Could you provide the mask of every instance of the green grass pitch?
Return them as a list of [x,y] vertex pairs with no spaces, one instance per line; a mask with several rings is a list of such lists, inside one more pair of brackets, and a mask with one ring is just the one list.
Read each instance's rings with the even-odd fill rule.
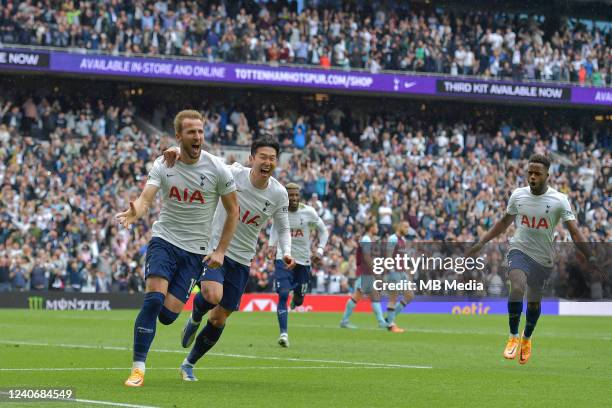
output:
[[81,401],[69,403],[0,404],[4,406],[58,407],[101,406],[83,400],[151,407],[399,407],[608,407],[612,406],[612,319],[601,318],[542,316],[535,333],[532,358],[526,366],[501,358],[506,338],[507,318],[503,316],[401,315],[397,322],[408,330],[402,335],[375,329],[375,320],[371,314],[355,314],[353,320],[361,329],[347,330],[338,328],[339,314],[289,314],[290,349],[282,349],[276,343],[278,333],[276,313],[237,313],[232,316],[220,341],[208,356],[201,359],[195,373],[201,381],[190,383],[181,381],[177,368],[186,354],[179,344],[180,331],[187,316],[183,314],[172,326],[157,325],[157,334],[148,358],[145,387],[134,389],[123,386],[130,367],[133,324],[137,311],[90,312],[72,312],[0,310],[0,387],[72,387]]

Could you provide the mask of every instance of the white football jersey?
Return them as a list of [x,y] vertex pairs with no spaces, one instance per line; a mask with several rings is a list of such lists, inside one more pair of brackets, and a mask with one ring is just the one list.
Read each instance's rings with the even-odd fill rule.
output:
[[[295,259],[297,264],[304,265],[310,265],[311,261],[311,237],[310,239],[311,229],[317,228],[319,240],[318,246],[323,249],[327,242],[329,235],[326,226],[312,206],[300,203],[297,210],[294,212],[289,211],[288,215],[291,232],[291,254]],[[275,224],[273,224],[271,232],[270,246],[275,246],[278,238],[278,232],[276,231]],[[276,259],[282,259],[283,254],[280,248],[277,248],[276,255]]]
[[518,249],[545,267],[551,267],[553,263],[553,254],[554,231],[560,219],[565,222],[575,219],[567,196],[550,187],[541,195],[533,195],[528,187],[515,189],[510,198],[507,207],[507,213],[516,216],[515,221],[516,231],[510,242],[510,249]]
[[[259,233],[272,216],[275,222],[289,230],[288,211],[288,195],[284,187],[274,178],[270,177],[267,188],[262,190],[253,186],[250,180],[250,168],[236,163],[228,167],[232,174],[236,184],[239,206],[239,221],[225,255],[237,262],[249,266],[255,254]],[[209,253],[212,252],[220,240],[227,213],[222,205],[219,205],[214,215],[212,237]],[[290,242],[288,242],[288,254],[291,255]]]
[[161,238],[180,248],[192,253],[201,254],[208,253],[209,240],[211,235],[211,224],[220,196],[228,194],[235,191],[235,183],[231,173],[226,166],[222,159],[207,152],[202,151],[198,162],[192,165],[177,161],[174,167],[168,168],[162,162],[163,156],[157,157],[149,173],[147,183],[159,187],[162,195],[162,206],[159,218],[152,226],[152,236]]

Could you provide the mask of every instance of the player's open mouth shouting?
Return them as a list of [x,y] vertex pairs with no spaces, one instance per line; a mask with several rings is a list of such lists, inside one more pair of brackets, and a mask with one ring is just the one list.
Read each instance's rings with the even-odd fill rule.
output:
[[201,144],[199,143],[193,143],[191,146],[191,152],[190,156],[199,156],[201,151]]
[[260,169],[260,174],[265,177],[269,177],[271,174],[271,166],[267,165],[262,165],[262,167]]
[[183,128],[181,133],[177,134],[177,139],[179,142],[181,151],[186,152],[186,156],[188,156],[189,161],[194,161],[199,160],[200,156],[204,137],[202,121],[187,119],[182,124]]
[[256,152],[252,152],[251,157],[252,172],[251,173],[252,178],[251,180],[257,188],[266,188],[269,179],[273,174],[277,164],[277,155],[275,149],[267,146],[259,148]]

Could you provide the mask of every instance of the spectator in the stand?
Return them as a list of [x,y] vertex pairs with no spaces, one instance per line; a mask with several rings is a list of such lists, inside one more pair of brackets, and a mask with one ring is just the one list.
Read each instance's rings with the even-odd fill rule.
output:
[[[377,4],[376,18],[372,22],[367,0],[357,0],[346,4],[339,10],[323,2],[306,2],[300,13],[289,12],[282,2],[256,2],[236,1],[236,7],[207,7],[207,2],[197,2],[186,8],[179,3],[156,2],[152,0],[115,2],[105,0],[97,2],[79,2],[79,6],[68,12],[43,1],[23,7],[6,7],[0,22],[0,43],[68,47],[81,51],[88,49],[104,53],[179,55],[201,58],[209,62],[220,59],[232,62],[256,62],[309,64],[325,68],[329,67],[367,69],[375,73],[381,70],[408,70],[422,72],[436,72],[454,75],[478,75],[524,79],[568,80],[588,84],[611,84],[610,31],[595,25],[576,22],[574,16],[565,16],[556,27],[547,27],[546,35],[540,28],[540,16],[491,12],[477,9],[466,12],[451,5],[426,12],[413,11],[401,1],[387,1]],[[24,125],[29,129],[33,115],[24,117]]]
[[23,291],[28,289],[28,281],[30,278],[30,274],[28,270],[27,258],[18,257],[15,259],[13,259],[13,266],[11,267],[10,274],[12,290],[17,291]]
[[12,289],[10,273],[10,261],[8,256],[9,255],[5,254],[0,257],[0,292],[4,292],[9,291]]
[[[590,241],[612,240],[609,208],[611,164],[609,130],[601,127],[572,127],[563,118],[540,127],[525,119],[508,117],[506,122],[498,123],[499,115],[485,107],[475,108],[474,116],[445,124],[439,117],[372,108],[366,115],[353,107],[305,101],[301,107],[265,104],[252,106],[248,100],[240,107],[221,101],[205,108],[207,140],[215,150],[226,141],[227,126],[245,126],[253,135],[269,133],[286,140],[288,160],[279,165],[276,176],[283,182],[295,181],[303,185],[305,195],[331,229],[330,246],[319,272],[322,287],[328,288],[334,269],[350,278],[354,268],[345,263],[355,255],[354,237],[360,235],[363,223],[372,219],[380,223],[381,238],[385,240],[388,227],[404,217],[411,226],[407,239],[418,241],[425,239],[469,241],[494,221],[493,210],[502,205],[510,188],[522,183],[524,161],[533,151],[565,155],[551,170],[551,184],[568,194],[579,218],[584,219]],[[153,157],[170,142],[166,135],[144,132],[134,122],[138,109],[162,112],[162,108],[145,108],[129,103],[119,106],[85,100],[72,104],[30,95],[14,96],[14,89],[0,91],[2,121],[9,136],[0,138],[0,248],[10,259],[9,276],[13,290],[32,288],[84,291],[109,290],[141,291],[143,259],[150,230],[148,218],[131,230],[117,229],[110,221],[114,213],[125,206],[145,178]],[[25,100],[30,98],[40,113],[48,107],[55,121],[48,129],[48,141],[28,137],[12,118],[23,116]],[[249,283],[249,291],[270,287],[271,275],[265,276],[265,261],[253,261],[259,269]],[[293,141],[297,128],[305,134],[304,149],[296,149]],[[559,231],[560,242],[569,239],[564,231]],[[603,285],[603,294],[609,293],[610,287]]]
[[39,255],[36,259],[36,264],[32,269],[30,277],[30,289],[40,291],[49,289],[49,273],[45,267],[44,257]]

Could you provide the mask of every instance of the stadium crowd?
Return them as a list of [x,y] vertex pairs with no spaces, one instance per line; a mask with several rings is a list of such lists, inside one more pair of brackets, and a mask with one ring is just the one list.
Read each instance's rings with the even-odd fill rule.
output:
[[461,75],[477,75],[502,79],[567,81],[603,86],[612,84],[612,30],[571,23],[563,18],[556,29],[543,28],[544,16],[481,12],[455,12],[451,9],[426,12],[413,10],[408,2],[394,1],[314,2],[318,7],[300,7],[296,1],[217,1],[211,2],[146,0],[112,1],[20,1],[2,0],[0,4],[0,43],[50,46],[116,54],[178,55],[214,61],[297,64],[347,69],[398,70]]
[[[236,138],[234,129],[247,119],[239,108],[206,106],[208,151],[219,153],[223,141],[241,139],[247,145],[254,135],[267,133],[278,137],[290,157],[277,167],[276,176],[282,183],[297,182],[303,186],[303,198],[316,209],[332,233],[322,266],[313,269],[313,291],[329,293],[345,292],[355,275],[355,249],[367,220],[378,222],[380,238],[386,240],[399,220],[409,221],[408,240],[422,241],[472,242],[493,224],[514,188],[525,183],[524,165],[532,152],[558,154],[551,171],[551,185],[568,195],[588,240],[609,243],[612,239],[610,216],[611,156],[609,131],[589,132],[558,126],[543,132],[528,124],[504,123],[492,129],[485,121],[447,123],[409,118],[400,113],[359,117],[349,121],[351,113],[337,105],[333,108],[314,105],[299,115],[266,104],[256,107],[257,122],[242,124],[243,136]],[[68,106],[50,97],[17,97],[7,88],[0,95],[0,290],[66,290],[95,292],[120,291],[138,292],[143,288],[143,257],[160,205],[130,231],[119,227],[113,217],[138,196],[154,158],[176,141],[164,132],[144,132],[136,123],[139,106],[129,102],[122,106],[110,106],[101,99]],[[261,249],[253,263],[249,291],[270,291],[272,283],[273,262],[265,258],[266,238],[262,234]],[[499,294],[503,289],[501,270],[489,270],[479,278],[487,283],[488,294]],[[567,289],[569,276],[559,276],[556,287]],[[559,228],[558,242],[570,241],[566,230]],[[610,296],[609,282],[600,288],[603,295]]]

